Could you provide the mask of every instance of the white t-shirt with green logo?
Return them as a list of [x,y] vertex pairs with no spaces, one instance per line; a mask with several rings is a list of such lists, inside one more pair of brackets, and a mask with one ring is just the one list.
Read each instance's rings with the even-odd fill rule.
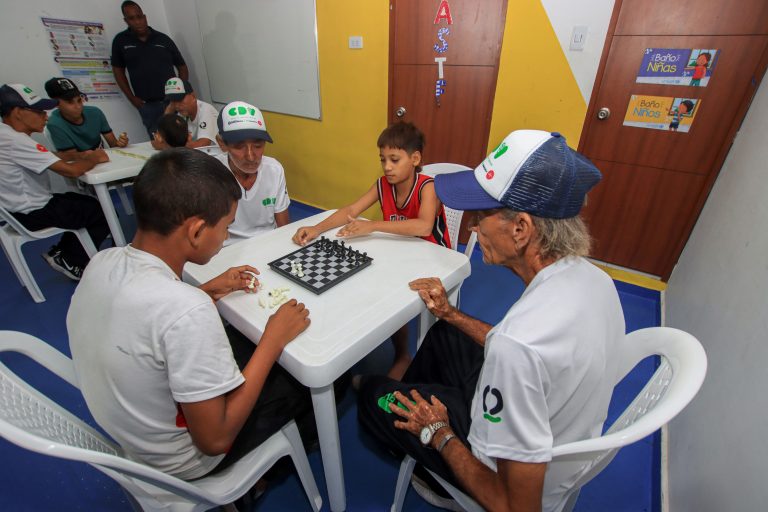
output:
[[[229,227],[229,239],[225,242],[226,246],[276,228],[275,213],[279,213],[288,209],[290,202],[287,190],[283,167],[275,158],[263,156],[257,175],[256,181],[249,191],[241,187],[242,196],[238,203],[235,220]],[[229,168],[228,154],[225,153],[216,157]]]
[[[471,408],[471,426],[468,438],[474,456],[496,471],[496,458],[533,463],[550,462],[553,446],[601,435],[618,369],[625,332],[624,317],[615,285],[607,274],[582,258],[568,257],[543,268],[528,286],[522,296],[510,309],[503,320],[490,331],[486,339],[484,362]],[[558,511],[562,509],[565,492],[573,486],[574,475],[580,469],[572,463],[559,461],[548,464],[543,493],[543,511]]]

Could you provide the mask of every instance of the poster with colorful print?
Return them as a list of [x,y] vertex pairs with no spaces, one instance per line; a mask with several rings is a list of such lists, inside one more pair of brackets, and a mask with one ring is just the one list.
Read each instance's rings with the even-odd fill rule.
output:
[[718,49],[690,49],[646,48],[640,68],[636,78],[636,83],[649,83],[670,85],[706,87],[716,64],[718,53]]
[[632,95],[630,99],[623,123],[624,126],[679,132],[689,132],[701,103],[701,99],[636,95]]
[[113,74],[110,62],[111,47],[105,36],[103,24],[97,22],[41,18],[53,55],[54,61],[58,63],[62,75],[74,81],[82,93],[86,94],[89,99],[120,98],[120,91]]

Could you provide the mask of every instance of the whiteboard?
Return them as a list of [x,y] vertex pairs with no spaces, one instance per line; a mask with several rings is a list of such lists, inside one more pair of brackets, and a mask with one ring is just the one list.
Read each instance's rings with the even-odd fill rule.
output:
[[196,0],[197,14],[201,34],[203,54],[213,101],[224,104],[238,100],[248,102],[263,110],[317,119],[321,118],[319,83],[315,0]]

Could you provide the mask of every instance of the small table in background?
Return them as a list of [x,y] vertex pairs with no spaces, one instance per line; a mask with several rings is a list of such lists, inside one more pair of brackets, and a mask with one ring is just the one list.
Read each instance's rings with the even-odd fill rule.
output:
[[112,183],[137,176],[146,161],[157,152],[148,141],[130,145],[124,148],[110,148],[105,150],[111,161],[99,164],[79,178],[83,182],[93,186],[109,226],[114,242],[116,246],[124,246],[126,242],[125,237],[107,187]]

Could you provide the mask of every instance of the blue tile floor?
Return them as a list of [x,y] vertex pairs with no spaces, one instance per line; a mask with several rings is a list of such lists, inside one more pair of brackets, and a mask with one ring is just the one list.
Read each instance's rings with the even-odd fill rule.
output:
[[[128,511],[132,509],[118,486],[109,478],[88,465],[56,459],[28,452],[0,438],[0,511]],[[47,301],[36,305],[19,283],[6,259],[0,257],[0,329],[24,331],[40,338],[69,355],[65,321],[67,308],[76,284],[49,268],[40,256],[50,246],[48,241],[25,244],[24,252]],[[651,512],[659,510],[659,441],[656,435],[621,450],[609,467],[583,489],[575,509],[580,512]],[[338,409],[348,511],[388,511],[392,499],[399,463],[378,451],[357,425],[355,397],[351,391],[338,405]],[[477,250],[472,259],[472,275],[464,283],[461,295],[462,310],[491,323],[497,322],[522,292],[522,283],[508,269],[484,266]],[[94,424],[78,391],[54,378],[22,356],[5,354],[1,358],[3,362],[74,413]],[[658,293],[617,282],[629,330],[658,325],[660,320]],[[283,481],[277,482],[257,501],[253,511],[293,511],[310,510],[297,478],[291,475]],[[640,388],[653,370],[655,362],[647,359],[619,385],[614,395],[609,421],[616,417]],[[353,370],[357,373],[386,371],[392,356],[391,343],[384,343]],[[328,510],[327,497],[319,452],[308,455],[324,501],[324,510]],[[404,506],[407,511],[436,511],[410,490]],[[318,210],[294,202],[290,211],[294,220],[313,214]],[[135,217],[122,215],[122,221],[128,240],[135,231]]]

